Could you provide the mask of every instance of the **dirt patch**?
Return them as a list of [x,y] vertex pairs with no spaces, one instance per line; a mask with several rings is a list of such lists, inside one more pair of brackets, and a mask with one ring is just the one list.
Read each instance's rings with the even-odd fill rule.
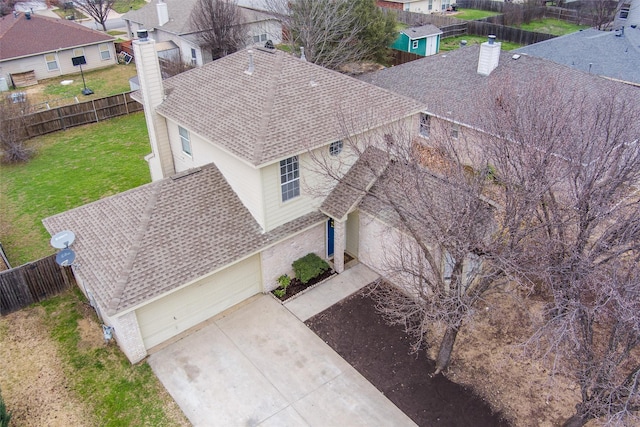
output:
[[532,326],[528,316],[531,310],[519,305],[510,298],[489,299],[477,314],[472,330],[465,329],[459,334],[450,369],[442,376],[432,378],[428,375],[435,369],[432,360],[437,350],[435,346],[425,351],[410,355],[410,341],[400,326],[389,326],[375,309],[373,300],[367,296],[368,287],[358,293],[310,319],[306,324],[419,425],[458,426],[462,425],[485,426],[559,426],[571,413],[580,396],[574,383],[559,375],[552,377],[545,367],[524,357],[522,348],[517,344],[530,334]]
[[366,296],[366,288],[307,321],[308,326],[362,374],[417,424],[425,426],[506,426],[510,424],[502,421],[500,415],[493,413],[490,406],[469,389],[453,382],[443,376],[432,377],[428,374],[434,370],[433,362],[423,352],[419,354],[410,354],[410,342],[401,327],[388,325],[376,311],[373,300]]
[[12,414],[12,426],[92,426],[91,416],[84,411],[84,405],[75,398],[69,390],[55,343],[50,338],[42,321],[41,306],[16,312],[0,319],[0,358],[2,365],[0,372],[0,385],[7,408]]

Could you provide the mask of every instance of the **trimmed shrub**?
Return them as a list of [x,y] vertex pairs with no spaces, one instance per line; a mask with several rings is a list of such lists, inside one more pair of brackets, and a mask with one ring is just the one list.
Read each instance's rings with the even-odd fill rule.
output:
[[292,266],[294,270],[296,278],[300,280],[303,284],[307,284],[311,280],[319,276],[330,269],[329,264],[314,253],[310,253],[299,259],[293,262]]
[[9,426],[9,422],[11,418],[11,414],[7,411],[6,406],[1,395],[0,396],[0,427],[7,427]]

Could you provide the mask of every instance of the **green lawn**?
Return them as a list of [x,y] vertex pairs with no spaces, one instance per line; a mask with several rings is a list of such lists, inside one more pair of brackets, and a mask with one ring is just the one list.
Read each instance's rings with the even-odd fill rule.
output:
[[45,310],[44,319],[53,340],[57,343],[64,366],[64,372],[72,390],[94,417],[94,422],[88,421],[87,425],[94,425],[118,427],[139,426],[173,426],[188,425],[187,420],[155,376],[147,363],[132,365],[114,343],[108,346],[91,344],[83,340],[79,327],[79,321],[84,318],[92,318],[92,327],[99,328],[99,324],[94,312],[88,309],[86,300],[77,287],[70,291],[41,303]]
[[[449,37],[441,40],[440,50],[441,52],[454,50],[460,48],[460,40],[467,40],[467,45],[480,44],[488,40],[487,38],[482,36],[468,35],[461,35],[463,36]],[[522,47],[522,45],[515,43],[498,40],[496,41],[501,42],[501,49],[507,51],[515,49]]]
[[[84,71],[84,78],[87,86],[94,91],[94,95],[88,97],[82,96],[82,100],[99,98],[130,91],[129,79],[136,75],[135,63],[127,64],[120,64],[101,69],[88,71]],[[50,97],[65,98],[81,95],[83,87],[82,75],[79,73],[74,75],[70,75],[60,76],[56,78],[39,81],[39,85],[43,86],[43,94]],[[65,85],[59,84],[64,80],[73,80],[73,84]]]
[[462,9],[457,13],[452,16],[459,19],[466,20],[477,20],[492,16],[495,16],[500,14],[499,12],[495,12],[475,9]]
[[582,26],[551,18],[547,18],[537,21],[533,21],[528,24],[522,24],[517,27],[524,30],[550,34],[559,36],[579,31],[579,30],[589,28],[588,26]]
[[112,9],[119,13],[125,13],[132,9],[136,10],[140,8],[146,4],[145,0],[116,0]]
[[50,236],[41,224],[43,218],[138,186],[150,181],[149,169],[144,157],[150,150],[144,114],[138,113],[47,135],[30,140],[29,144],[37,149],[37,154],[30,162],[20,165],[0,165],[0,239],[12,265],[17,266],[55,252],[49,245]]

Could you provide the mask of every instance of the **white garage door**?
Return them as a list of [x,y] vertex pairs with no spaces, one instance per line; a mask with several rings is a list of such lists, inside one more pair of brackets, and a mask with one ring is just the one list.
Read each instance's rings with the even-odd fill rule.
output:
[[148,349],[206,320],[232,306],[261,291],[260,268],[259,255],[252,257],[176,292],[136,310],[139,325],[145,346]]

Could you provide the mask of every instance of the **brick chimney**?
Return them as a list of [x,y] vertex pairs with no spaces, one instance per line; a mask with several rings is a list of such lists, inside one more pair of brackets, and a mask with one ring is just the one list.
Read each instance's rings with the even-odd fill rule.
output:
[[500,57],[501,43],[495,41],[496,35],[488,35],[488,41],[481,44],[478,64],[477,73],[484,76],[487,76],[498,66]]
[[147,30],[138,30],[138,39],[133,41],[133,47],[137,72],[151,147],[153,152],[146,158],[150,167],[152,182],[176,174],[169,140],[166,120],[156,113],[156,109],[164,100],[164,88],[154,40],[148,38]]
[[158,0],[156,7],[157,7],[158,21],[158,25],[161,26],[165,25],[169,20],[169,17],[167,5],[163,0]]

